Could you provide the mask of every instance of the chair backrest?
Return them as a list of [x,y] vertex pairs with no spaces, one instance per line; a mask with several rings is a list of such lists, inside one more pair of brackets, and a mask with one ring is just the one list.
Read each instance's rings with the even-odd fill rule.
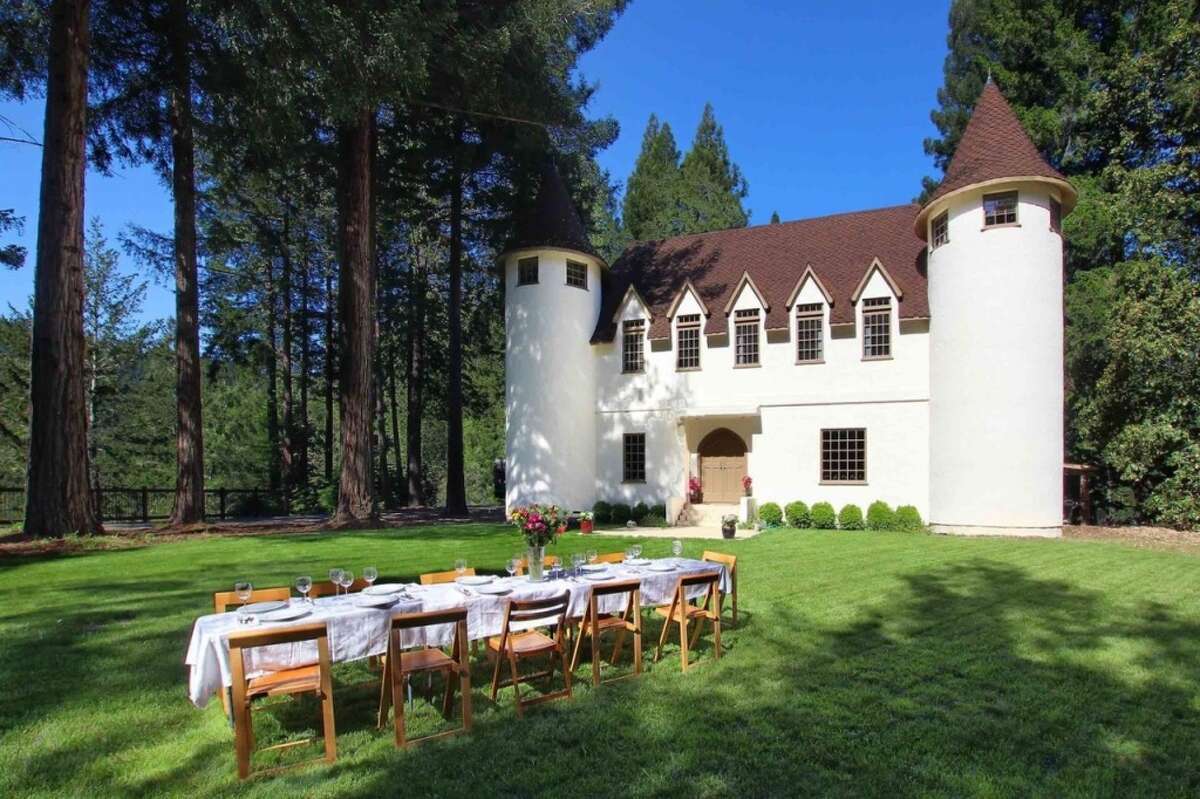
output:
[[318,649],[318,663],[323,673],[328,673],[330,665],[330,655],[327,626],[323,622],[288,627],[260,630],[233,631],[226,636],[230,647],[230,659],[235,690],[246,683],[245,670],[244,651],[253,648],[316,640]]
[[455,607],[447,609],[419,612],[396,613],[391,618],[391,627],[395,630],[404,630],[435,625],[456,623],[460,621],[466,621],[468,612],[466,607]]
[[[429,585],[449,583],[454,581],[459,575],[455,570],[448,571],[424,573],[420,575],[420,581],[422,585]],[[463,573],[464,576],[475,576],[476,572],[473,567],[469,567]]]
[[[551,568],[560,565],[560,557],[552,555],[545,555],[543,558],[543,564],[544,568]],[[528,567],[528,558],[521,558],[517,563],[517,569],[514,575],[519,576],[523,575]]]
[[[315,598],[334,595],[341,590],[339,586],[335,586],[331,581],[326,580],[324,581],[314,581],[308,595],[311,598]],[[356,578],[350,587],[349,592],[354,593],[363,590],[368,584],[363,578]]]
[[736,572],[737,556],[710,550],[705,550],[702,555],[702,560],[708,562],[719,563],[727,567],[731,580]]
[[688,604],[688,589],[697,586],[706,586],[702,607],[719,607],[719,583],[721,575],[721,571],[714,571],[683,575],[678,579],[671,605],[672,614],[677,606]]
[[290,590],[287,586],[270,588],[256,589],[252,591],[249,599],[243,602],[234,591],[213,592],[214,613],[224,613],[231,607],[236,607],[246,604],[263,601],[286,601],[290,599]]
[[622,563],[625,558],[625,554],[622,552],[614,552],[608,553],[599,554],[596,559],[596,562],[601,563]]
[[588,608],[588,617],[594,624],[599,616],[597,600],[601,597],[624,594],[628,596],[626,606],[621,615],[626,617],[630,616],[630,611],[636,613],[640,607],[640,580],[630,579],[596,584],[592,586],[589,597]]
[[565,590],[560,594],[551,598],[528,600],[509,600],[506,610],[504,625],[505,634],[509,629],[511,624],[518,623],[524,628],[555,625],[561,630],[565,623],[565,619],[570,600],[570,592]]

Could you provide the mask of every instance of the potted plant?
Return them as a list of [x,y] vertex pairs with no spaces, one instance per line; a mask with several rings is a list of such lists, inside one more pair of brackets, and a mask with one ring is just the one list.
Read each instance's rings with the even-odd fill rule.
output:
[[593,533],[593,522],[594,518],[592,512],[582,512],[579,517],[580,519],[580,532],[585,535]]
[[724,539],[732,539],[735,537],[738,518],[737,514],[726,514],[722,516],[722,524],[721,531]]
[[701,502],[701,491],[702,489],[700,479],[694,475],[690,475],[688,481],[688,485],[689,501],[696,505]]
[[742,479],[742,486],[744,490],[744,495],[748,497],[752,495],[752,479],[747,473]]
[[528,576],[530,581],[542,581],[546,545],[553,542],[563,529],[563,515],[556,505],[532,505],[513,509],[510,515],[510,522],[518,528],[527,545]]

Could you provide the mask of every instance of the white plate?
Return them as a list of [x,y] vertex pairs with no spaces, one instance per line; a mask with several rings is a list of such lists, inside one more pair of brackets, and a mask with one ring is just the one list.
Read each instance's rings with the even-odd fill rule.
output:
[[648,559],[644,558],[635,558],[631,559],[624,560],[624,565],[637,566],[645,566],[650,564],[652,562]]
[[280,622],[298,619],[306,616],[311,613],[311,609],[300,605],[293,605],[258,615],[259,620],[263,622]]
[[608,564],[600,563],[595,564],[589,564],[581,566],[584,572],[597,572],[606,571],[608,568]]
[[389,583],[370,586],[363,590],[362,593],[373,596],[388,596],[403,593],[406,587],[402,584]]
[[456,578],[456,582],[464,585],[473,586],[478,586],[487,584],[492,582],[493,578],[489,576],[480,575],[478,576],[466,576]]
[[510,593],[512,589],[504,585],[496,583],[481,586],[476,589],[480,594],[499,595]]
[[678,568],[676,565],[662,561],[656,561],[651,563],[648,567],[651,571],[660,572],[667,572],[674,571]]
[[240,613],[256,615],[272,612],[288,606],[288,602],[284,601],[264,601],[241,606]]
[[584,579],[597,582],[604,581],[611,579],[610,575],[603,573],[591,573],[583,575]]
[[392,606],[398,601],[396,595],[375,596],[371,596],[360,594],[354,597],[354,604],[360,607],[373,608],[386,608]]

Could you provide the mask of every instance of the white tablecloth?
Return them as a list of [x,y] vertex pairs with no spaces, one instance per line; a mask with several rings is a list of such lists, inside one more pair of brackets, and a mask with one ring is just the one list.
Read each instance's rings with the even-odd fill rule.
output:
[[[570,616],[585,616],[592,581],[583,578],[550,580],[534,583],[523,577],[503,578],[493,581],[512,589],[505,595],[489,595],[453,584],[408,587],[397,603],[385,609],[364,608],[355,604],[355,595],[315,599],[308,615],[293,621],[272,624],[258,623],[251,627],[239,623],[236,612],[204,615],[194,623],[185,662],[189,667],[189,699],[198,707],[204,707],[212,696],[232,685],[227,634],[240,630],[284,627],[326,621],[332,662],[346,662],[386,653],[389,619],[394,613],[428,611],[464,606],[468,608],[468,636],[473,640],[500,634],[508,599],[548,598],[570,591]],[[727,570],[721,565],[697,560],[668,558],[676,568],[666,573],[617,563],[607,568],[605,581],[640,579],[642,606],[664,605],[670,602],[678,579],[683,575],[721,569],[720,590],[727,593],[731,587]],[[318,660],[315,641],[247,650],[247,676],[314,663]],[[402,642],[403,646],[447,645],[452,637],[452,625],[407,631]],[[624,608],[624,596],[602,597],[600,612],[615,612]],[[703,588],[691,589],[692,600],[702,595]]]

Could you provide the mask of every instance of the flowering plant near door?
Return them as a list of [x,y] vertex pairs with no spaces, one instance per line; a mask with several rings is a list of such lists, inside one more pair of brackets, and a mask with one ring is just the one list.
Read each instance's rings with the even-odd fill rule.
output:
[[694,475],[690,475],[688,481],[688,486],[689,500],[693,503],[699,503],[701,496],[701,483],[698,477]]
[[752,495],[752,479],[747,473],[742,479],[742,486],[744,491],[744,495],[748,497]]

